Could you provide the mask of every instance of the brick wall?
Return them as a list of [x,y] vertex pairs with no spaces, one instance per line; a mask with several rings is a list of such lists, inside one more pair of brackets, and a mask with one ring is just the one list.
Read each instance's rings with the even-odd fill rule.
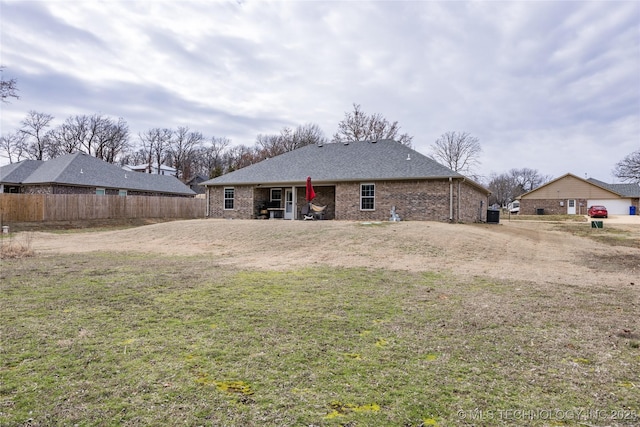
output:
[[[341,183],[336,185],[336,219],[350,220],[383,221],[389,220],[392,207],[396,206],[396,212],[402,220],[416,220],[449,221],[450,217],[450,184],[448,180],[431,180],[427,181],[380,181],[375,183],[375,211],[360,211],[360,183]],[[468,184],[453,181],[453,221],[471,222],[482,221],[485,217],[482,206],[486,210],[487,196],[483,193]]]
[[209,216],[213,218],[236,219],[251,219],[255,217],[256,208],[254,204],[254,190],[252,186],[233,186],[235,192],[234,197],[234,210],[224,210],[224,187],[214,187],[210,188],[209,209]]
[[[567,215],[567,200],[560,200],[555,198],[553,199],[520,199],[520,214],[525,215],[536,215],[538,209],[544,209],[544,215]],[[586,199],[576,199],[576,214],[586,215],[588,207]],[[560,204],[562,202],[562,207]]]
[[[383,181],[375,182],[375,209],[371,211],[360,210],[360,182],[338,183],[334,186],[313,186],[316,193],[314,204],[326,206],[325,219],[365,221],[389,221],[391,208],[396,206],[396,212],[402,220],[417,220],[450,221],[450,190],[453,189],[453,222],[477,222],[486,220],[487,196],[476,188],[459,180],[454,180],[451,188],[448,180]],[[269,198],[269,188],[258,188],[254,190],[248,186],[235,186],[235,210],[223,210],[223,187],[210,187],[210,218],[239,218],[250,219],[256,217],[259,205]],[[296,187],[297,218],[303,218],[299,210],[306,204],[304,187]]]
[[[96,187],[67,186],[59,185],[32,185],[22,187],[22,192],[25,194],[96,194]],[[194,197],[187,195],[171,194],[152,192],[148,192],[132,190],[127,190],[127,196],[142,196],[165,197]],[[119,195],[119,189],[113,189],[105,188],[105,195]]]

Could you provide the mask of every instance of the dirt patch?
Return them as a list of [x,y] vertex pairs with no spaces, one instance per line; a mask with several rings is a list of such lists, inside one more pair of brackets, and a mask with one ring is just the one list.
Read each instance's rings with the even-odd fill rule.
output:
[[565,283],[575,285],[606,282],[616,286],[637,282],[640,248],[605,246],[605,250],[596,249],[590,239],[557,229],[552,223],[514,221],[497,224],[453,224],[430,222],[367,223],[334,221],[275,221],[207,219],[169,222],[121,230],[59,234],[33,231],[32,247],[39,254],[75,253],[103,251],[156,253],[179,256],[199,256],[211,258],[216,264],[277,270],[320,265],[395,269],[399,270],[448,272],[463,276],[479,276],[497,279],[544,283]]

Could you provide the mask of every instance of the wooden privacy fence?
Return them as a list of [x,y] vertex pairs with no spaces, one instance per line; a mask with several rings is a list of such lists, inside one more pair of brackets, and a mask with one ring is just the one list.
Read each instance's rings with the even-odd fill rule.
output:
[[206,200],[201,198],[166,197],[152,196],[117,196],[86,194],[69,194],[65,195],[39,194],[22,194],[0,193],[0,217],[3,223],[12,222],[67,221],[80,220],[121,219],[150,218],[201,218],[205,217]]

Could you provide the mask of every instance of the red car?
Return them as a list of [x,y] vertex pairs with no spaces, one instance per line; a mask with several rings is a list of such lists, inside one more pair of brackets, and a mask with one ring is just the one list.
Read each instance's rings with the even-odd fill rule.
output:
[[595,205],[588,208],[588,215],[591,217],[599,217],[608,218],[608,212],[605,206],[597,205]]

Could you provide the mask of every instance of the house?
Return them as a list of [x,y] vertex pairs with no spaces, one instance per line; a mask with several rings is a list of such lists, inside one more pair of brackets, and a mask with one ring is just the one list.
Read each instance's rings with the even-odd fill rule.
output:
[[161,164],[159,168],[157,163],[152,164],[146,163],[147,164],[135,165],[127,165],[123,166],[123,169],[131,171],[146,173],[152,174],[161,175],[177,176],[177,169]]
[[195,176],[188,180],[185,184],[193,191],[198,194],[204,194],[205,190],[201,184],[201,183],[205,182],[208,178],[202,175],[198,174],[195,175]]
[[0,167],[0,193],[21,193],[21,185],[22,181],[30,176],[43,162],[35,160],[25,160],[20,162],[15,163]]
[[635,206],[637,213],[640,196],[640,184],[609,184],[592,178],[586,179],[568,173],[520,196],[520,214],[569,214],[586,215],[589,207],[593,205],[604,205],[610,214],[617,215],[629,215],[631,206]]
[[307,177],[311,177],[316,196],[312,203],[325,207],[324,219],[376,221],[389,220],[393,208],[401,220],[424,220],[476,222],[485,220],[489,189],[394,140],[380,140],[308,145],[204,182],[207,198],[207,216],[215,218],[259,218],[269,208],[272,216],[288,219],[303,219],[302,211],[307,205],[305,191]]
[[5,192],[36,194],[77,194],[167,196],[192,197],[196,194],[174,176],[143,174],[124,170],[118,166],[108,163],[84,153],[79,152],[44,161],[25,160],[25,161],[0,167],[0,191]]

